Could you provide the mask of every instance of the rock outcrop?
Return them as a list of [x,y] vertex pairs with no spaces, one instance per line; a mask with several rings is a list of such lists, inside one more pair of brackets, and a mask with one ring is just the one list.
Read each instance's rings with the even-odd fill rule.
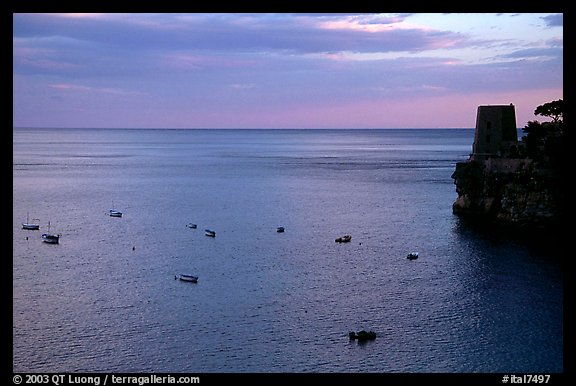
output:
[[517,136],[514,105],[491,105],[478,107],[474,141],[472,148],[473,152],[467,161],[457,163],[455,171],[452,175],[458,196],[453,205],[454,213],[507,224],[520,225],[538,225],[559,224],[564,220],[566,203],[567,171],[565,156],[568,141],[564,137],[561,100],[538,107],[534,113],[542,114],[544,107],[555,106],[552,112],[544,115],[553,115],[555,122],[541,124],[536,121],[530,122],[523,130],[529,134],[519,142]]
[[502,223],[520,225],[544,225],[558,221],[562,216],[562,198],[561,179],[555,171],[539,168],[531,159],[501,158],[495,158],[482,161],[473,160],[457,163],[455,171],[452,175],[458,196],[453,205],[453,213],[469,215],[489,220],[495,220]]

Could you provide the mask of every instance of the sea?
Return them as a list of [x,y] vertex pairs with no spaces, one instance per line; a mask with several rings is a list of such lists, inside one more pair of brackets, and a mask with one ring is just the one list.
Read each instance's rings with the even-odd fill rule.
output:
[[[480,225],[451,213],[457,195],[452,177],[456,163],[468,159],[472,146],[474,129],[253,129],[102,129],[14,128],[13,137],[12,371],[26,373],[352,373],[560,373],[564,372],[563,305],[563,260],[553,248],[554,238],[523,237],[516,232]],[[349,331],[375,331],[376,339],[363,342],[349,339]],[[42,243],[42,233],[60,234],[59,245]],[[197,284],[178,280],[180,273],[198,276]],[[40,225],[40,230],[21,229],[26,221]],[[337,244],[336,237],[351,234],[351,242]],[[109,209],[121,211],[123,217],[110,217]],[[216,232],[216,237],[206,237],[205,228]],[[418,252],[417,260],[406,259],[410,252]]]

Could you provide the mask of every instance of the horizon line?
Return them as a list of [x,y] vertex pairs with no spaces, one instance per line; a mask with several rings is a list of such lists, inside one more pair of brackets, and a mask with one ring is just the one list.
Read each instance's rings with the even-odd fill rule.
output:
[[357,128],[351,127],[295,127],[77,127],[39,126],[13,126],[12,129],[64,129],[101,130],[435,130],[458,129],[476,129],[473,127],[355,127]]

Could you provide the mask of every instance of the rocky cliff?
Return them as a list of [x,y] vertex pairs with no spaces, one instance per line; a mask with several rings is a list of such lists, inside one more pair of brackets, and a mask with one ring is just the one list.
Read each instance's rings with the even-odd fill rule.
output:
[[501,158],[496,158],[479,161],[473,160],[457,163],[455,171],[452,176],[458,196],[453,205],[453,212],[457,214],[463,214],[507,224],[522,225],[546,225],[560,221],[563,215],[562,180],[556,171],[540,168],[531,159]]

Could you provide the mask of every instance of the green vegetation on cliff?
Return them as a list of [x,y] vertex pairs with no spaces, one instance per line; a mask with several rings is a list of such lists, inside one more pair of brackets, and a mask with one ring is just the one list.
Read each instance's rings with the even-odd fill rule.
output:
[[535,110],[533,114],[552,118],[552,122],[547,122],[541,123],[537,120],[529,121],[522,131],[527,134],[522,139],[526,149],[526,157],[536,161],[542,167],[556,169],[562,169],[567,160],[568,146],[569,142],[567,132],[564,125],[564,101],[561,99],[538,106]]

